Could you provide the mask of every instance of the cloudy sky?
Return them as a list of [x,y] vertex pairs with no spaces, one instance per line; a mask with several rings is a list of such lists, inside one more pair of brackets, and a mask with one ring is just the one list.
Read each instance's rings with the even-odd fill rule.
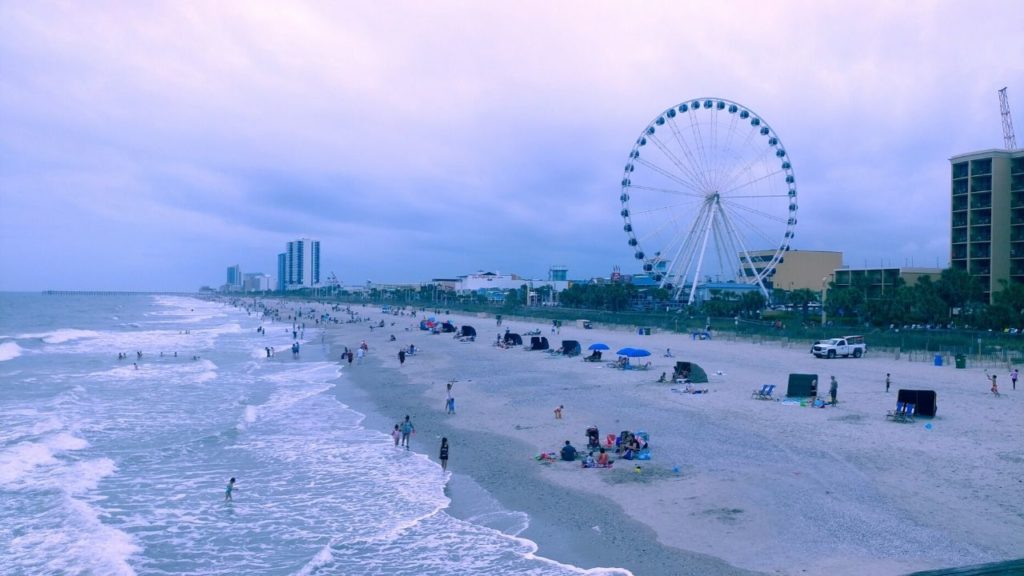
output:
[[333,272],[345,283],[416,282],[486,269],[544,278],[550,265],[566,264],[575,278],[638,270],[619,217],[619,181],[631,147],[641,130],[665,109],[690,99],[712,95],[740,102],[764,117],[786,144],[799,186],[800,217],[793,248],[843,251],[847,265],[948,265],[949,156],[1003,146],[997,91],[1005,85],[1024,141],[1024,4],[1017,0],[877,2],[442,2],[0,2],[0,290],[80,289],[183,290],[223,283],[228,264],[273,275],[285,242],[302,236],[321,239],[323,273]]

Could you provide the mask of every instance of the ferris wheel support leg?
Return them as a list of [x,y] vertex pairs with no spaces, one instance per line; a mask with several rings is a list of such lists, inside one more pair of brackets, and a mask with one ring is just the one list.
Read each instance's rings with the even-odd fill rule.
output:
[[692,305],[695,299],[697,282],[700,276],[702,270],[704,257],[713,226],[714,220],[717,212],[716,206],[712,205],[705,230],[703,235],[703,239],[700,254],[691,286],[690,294],[687,303]]

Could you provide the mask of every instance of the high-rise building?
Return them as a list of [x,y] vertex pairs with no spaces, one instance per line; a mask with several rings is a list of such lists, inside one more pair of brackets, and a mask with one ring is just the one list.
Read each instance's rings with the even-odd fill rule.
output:
[[243,278],[240,266],[236,264],[227,268],[226,277],[226,291],[236,291],[242,289],[243,282]]
[[303,238],[287,243],[286,256],[286,289],[293,290],[320,286],[320,241]]
[[951,267],[966,271],[979,280],[986,298],[991,302],[993,294],[1001,290],[1003,282],[1024,282],[1024,150],[1002,150],[994,149],[958,155],[951,158]]
[[287,289],[287,253],[280,253],[277,257],[277,268],[276,287],[276,291],[283,292]]

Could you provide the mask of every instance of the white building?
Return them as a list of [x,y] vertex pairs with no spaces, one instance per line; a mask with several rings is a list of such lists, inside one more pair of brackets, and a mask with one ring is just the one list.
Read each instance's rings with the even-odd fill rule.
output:
[[320,272],[320,241],[303,238],[287,243],[285,269],[285,285],[287,290],[295,290],[299,289],[317,287],[321,285]]
[[270,290],[270,276],[262,273],[247,273],[243,275],[243,290],[246,292],[262,292]]

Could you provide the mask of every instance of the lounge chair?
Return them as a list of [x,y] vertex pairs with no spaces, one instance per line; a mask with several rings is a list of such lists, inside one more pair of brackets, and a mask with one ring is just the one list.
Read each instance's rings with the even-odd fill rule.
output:
[[914,422],[915,408],[915,404],[910,403],[906,403],[902,419],[901,421],[908,422]]
[[750,398],[755,398],[759,399],[764,397],[768,392],[770,384],[763,384],[759,390],[753,390]]
[[583,358],[583,361],[588,362],[598,362],[602,360],[602,355],[600,350],[594,350],[591,355]]
[[886,419],[891,419],[895,421],[898,421],[902,419],[905,406],[903,402],[897,402],[896,410],[891,410],[885,415]]

